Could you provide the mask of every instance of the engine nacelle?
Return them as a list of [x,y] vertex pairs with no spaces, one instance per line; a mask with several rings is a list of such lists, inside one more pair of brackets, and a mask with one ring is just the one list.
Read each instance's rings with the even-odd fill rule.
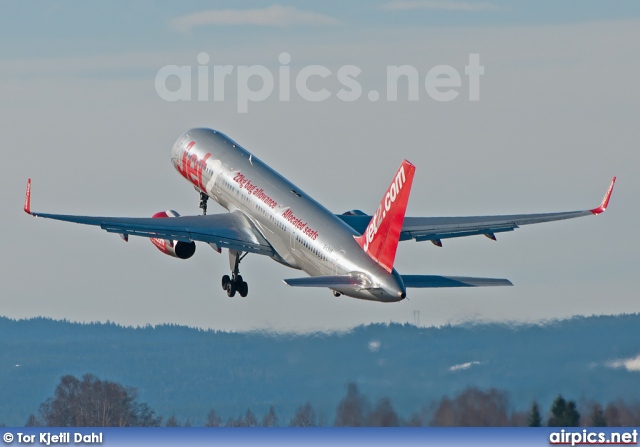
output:
[[[150,241],[162,252],[170,256],[182,259],[188,259],[194,255],[196,248],[195,242],[186,242],[154,238],[150,238]],[[152,218],[162,218],[179,217],[179,215],[176,211],[168,210],[167,211],[159,212],[153,215]]]

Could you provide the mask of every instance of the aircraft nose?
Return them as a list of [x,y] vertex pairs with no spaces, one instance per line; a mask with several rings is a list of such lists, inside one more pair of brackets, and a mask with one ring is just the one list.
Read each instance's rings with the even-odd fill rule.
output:
[[182,135],[176,140],[171,149],[171,158],[174,159],[179,156],[178,155],[181,143],[184,139],[184,135]]

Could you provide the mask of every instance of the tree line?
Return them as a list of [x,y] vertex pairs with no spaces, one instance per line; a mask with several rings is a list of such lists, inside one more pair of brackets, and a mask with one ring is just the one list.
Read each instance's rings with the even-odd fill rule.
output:
[[[347,427],[367,426],[371,427],[422,426],[533,426],[567,427],[590,426],[640,426],[640,404],[628,404],[619,399],[603,406],[596,402],[583,401],[580,405],[559,395],[554,401],[546,414],[542,413],[539,405],[535,400],[528,411],[511,411],[507,393],[493,388],[486,390],[470,387],[452,397],[445,396],[405,418],[401,417],[394,408],[389,397],[382,398],[373,403],[360,391],[356,383],[347,383],[345,396],[338,403],[333,421],[329,421],[324,415],[318,415],[309,401],[300,405],[291,419],[282,422],[273,406],[262,416],[256,415],[249,407],[241,416],[225,419],[214,409],[209,410],[204,423],[204,427],[275,427],[279,426],[302,427],[326,426]],[[104,381],[91,374],[86,374],[80,379],[70,375],[62,377],[52,396],[40,404],[37,414],[30,414],[25,426],[88,427],[150,427],[165,426],[170,427],[191,426],[189,419],[182,422],[173,415],[166,419],[158,415],[145,403],[139,402],[137,389],[109,381]]]
[[[83,372],[93,372],[101,377],[140,387],[140,398],[165,418],[175,415],[181,425],[188,419],[195,425],[202,425],[212,406],[221,416],[225,425],[230,415],[237,419],[250,407],[259,421],[272,403],[282,425],[287,425],[299,405],[308,400],[327,425],[333,425],[337,404],[346,392],[345,384],[356,378],[361,391],[375,404],[379,397],[388,396],[396,411],[406,420],[416,411],[445,395],[452,399],[469,384],[478,384],[485,390],[494,387],[507,392],[513,409],[529,410],[534,397],[539,399],[544,425],[552,402],[559,392],[567,399],[592,398],[606,408],[606,403],[619,395],[629,402],[640,397],[637,373],[626,370],[621,360],[638,354],[637,340],[628,336],[640,325],[640,315],[580,318],[541,325],[477,325],[424,328],[394,324],[374,324],[358,327],[344,333],[282,334],[267,332],[228,333],[169,325],[133,328],[101,323],[85,324],[39,319],[15,321],[0,317],[0,376],[0,423],[23,425],[31,412],[38,416],[38,407],[53,391],[66,371],[81,379]],[[580,399],[578,406],[583,424],[591,410]],[[471,367],[458,369],[453,364],[470,362]]]

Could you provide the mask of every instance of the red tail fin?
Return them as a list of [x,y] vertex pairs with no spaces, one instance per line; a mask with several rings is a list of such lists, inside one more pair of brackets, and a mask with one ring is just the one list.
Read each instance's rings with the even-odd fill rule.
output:
[[406,160],[404,160],[391,183],[364,233],[355,239],[366,253],[389,272],[392,271],[405,213],[415,170],[415,166]]

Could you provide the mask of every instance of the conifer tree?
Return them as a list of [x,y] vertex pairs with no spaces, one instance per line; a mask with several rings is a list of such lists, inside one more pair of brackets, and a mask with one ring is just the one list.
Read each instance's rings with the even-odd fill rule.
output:
[[559,394],[552,404],[550,419],[549,417],[548,424],[549,427],[579,427],[580,415],[576,408],[576,405],[574,401],[567,401]]
[[528,418],[528,426],[531,427],[540,427],[542,424],[542,419],[540,414],[538,402],[534,400]]

